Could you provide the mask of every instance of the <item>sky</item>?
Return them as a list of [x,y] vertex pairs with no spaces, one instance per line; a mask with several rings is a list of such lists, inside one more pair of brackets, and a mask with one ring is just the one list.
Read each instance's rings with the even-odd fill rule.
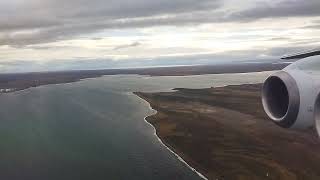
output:
[[51,71],[77,69],[130,68],[141,67],[227,63],[238,61],[273,60],[287,54],[318,48],[320,43],[320,0],[174,0],[16,0],[0,0],[0,73],[15,72],[44,71]]

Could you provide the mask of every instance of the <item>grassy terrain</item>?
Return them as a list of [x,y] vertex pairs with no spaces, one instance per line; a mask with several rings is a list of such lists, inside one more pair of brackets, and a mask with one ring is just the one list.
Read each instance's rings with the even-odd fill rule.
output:
[[181,156],[191,165],[205,175],[210,179],[225,179],[229,180],[238,179],[250,180],[263,179],[286,179],[290,180],[301,179],[320,179],[320,141],[313,130],[309,130],[304,132],[282,129],[273,124],[265,115],[262,108],[260,97],[260,89],[261,85],[244,85],[194,90],[188,89],[179,89],[175,92],[157,93],[135,93],[139,96],[149,102],[154,109],[159,112],[155,115],[148,117],[148,121],[156,127],[157,133],[164,142]]

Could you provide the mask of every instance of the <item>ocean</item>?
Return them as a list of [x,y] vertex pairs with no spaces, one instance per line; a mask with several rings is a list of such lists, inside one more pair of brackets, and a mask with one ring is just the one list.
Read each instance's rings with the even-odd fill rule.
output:
[[161,143],[156,135],[153,127],[143,119],[154,113],[149,104],[132,93],[137,91],[150,92],[169,91],[173,88],[201,88],[251,83],[261,83],[271,72],[262,73],[225,74],[217,75],[206,75],[179,77],[155,77],[132,75],[119,75],[88,79],[73,83],[54,85],[48,85],[7,94],[0,94],[0,179],[17,180],[111,180],[123,179],[138,180],[144,179],[151,180],[162,180],[203,179],[199,175],[184,163]]

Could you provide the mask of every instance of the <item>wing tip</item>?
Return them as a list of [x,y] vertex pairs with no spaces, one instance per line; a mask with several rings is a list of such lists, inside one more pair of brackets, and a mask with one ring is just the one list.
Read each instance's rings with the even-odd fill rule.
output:
[[314,56],[320,55],[320,49],[314,49],[310,51],[306,51],[290,55],[287,55],[281,58],[281,59],[285,60],[296,59],[301,59],[309,57]]

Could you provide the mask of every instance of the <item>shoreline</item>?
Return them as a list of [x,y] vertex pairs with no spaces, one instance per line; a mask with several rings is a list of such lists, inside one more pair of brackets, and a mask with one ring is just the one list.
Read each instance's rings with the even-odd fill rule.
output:
[[183,154],[175,151],[173,147],[163,140],[163,138],[159,135],[157,130],[155,126],[150,122],[147,119],[152,116],[156,115],[158,112],[157,110],[153,109],[150,103],[138,95],[134,92],[132,92],[132,95],[134,95],[140,99],[147,104],[148,104],[149,109],[152,111],[154,111],[155,112],[150,114],[145,117],[144,116],[144,121],[148,124],[153,128],[154,134],[157,138],[160,143],[171,153],[180,161],[184,164],[191,170],[196,173],[199,177],[205,180],[209,180],[208,179],[204,174],[204,172],[201,173],[200,171],[193,167],[180,155],[178,154]]
[[[145,117],[144,116],[144,121],[152,127],[155,135],[160,143],[171,153],[175,156],[177,157],[177,159],[187,166],[187,167],[193,171],[201,178],[205,180],[209,180],[208,175],[205,175],[207,170],[205,169],[197,168],[193,167],[198,165],[194,162],[193,163],[191,159],[187,157],[182,157],[185,156],[183,152],[178,152],[177,148],[174,147],[164,140],[164,139],[158,132],[157,126],[153,124],[147,119],[158,114],[158,111],[152,107],[151,103],[146,99],[139,95],[139,93],[145,93],[143,92],[129,92],[130,95],[133,95],[137,97],[147,104],[149,109],[155,112]],[[224,88],[229,86],[233,86],[252,85],[256,85],[256,83],[251,83],[253,84],[246,84],[232,85],[228,85],[213,87],[216,88]],[[166,92],[176,92],[180,90],[178,89],[185,89],[183,88],[170,88],[169,91],[163,91]],[[162,91],[158,92],[145,92],[148,93],[162,93]],[[190,160],[185,160],[185,159],[189,159]],[[189,161],[191,162],[186,162]],[[189,165],[192,164],[194,165]]]
[[[193,169],[206,179],[260,179],[262,180],[273,179],[289,180],[294,179],[309,179],[312,177],[320,177],[319,173],[319,169],[320,156],[315,156],[320,149],[320,143],[316,134],[311,129],[304,131],[298,131],[280,128],[266,118],[262,108],[259,89],[261,88],[261,84],[243,84],[201,89],[188,89],[180,88],[173,92],[135,92],[133,93],[149,105],[149,108],[155,112],[150,114],[143,119],[154,128],[155,134],[161,143],[180,160],[186,164],[192,171]],[[303,153],[305,156],[298,156]]]
[[152,68],[130,69],[116,69],[94,70],[65,71],[57,72],[44,72],[22,73],[0,74],[0,94],[4,93],[3,94],[40,86],[44,85],[57,84],[71,83],[80,81],[84,79],[97,78],[108,75],[132,75],[159,76],[189,76],[196,75],[219,74],[238,73],[259,72],[279,70],[284,68],[287,64],[277,64],[277,65],[270,63],[253,64],[243,63],[239,63],[237,64],[214,65],[188,66],[170,67]]

